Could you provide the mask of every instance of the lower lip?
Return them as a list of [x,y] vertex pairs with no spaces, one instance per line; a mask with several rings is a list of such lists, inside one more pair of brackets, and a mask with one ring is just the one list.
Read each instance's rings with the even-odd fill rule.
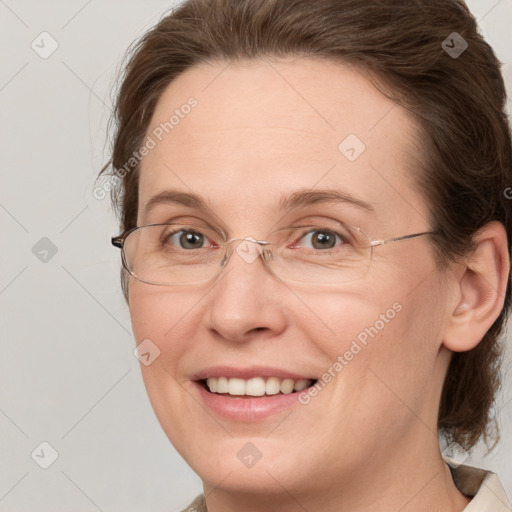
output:
[[282,394],[260,397],[234,397],[211,393],[205,389],[201,382],[194,382],[201,398],[206,407],[215,413],[226,418],[242,422],[251,422],[261,420],[278,413],[292,408],[293,404],[298,403],[299,392],[287,394]]

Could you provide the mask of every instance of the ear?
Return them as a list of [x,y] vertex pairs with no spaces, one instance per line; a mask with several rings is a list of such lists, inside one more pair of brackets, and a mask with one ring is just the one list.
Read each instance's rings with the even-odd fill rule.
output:
[[458,280],[454,280],[454,300],[451,306],[452,310],[443,334],[443,344],[448,349],[457,352],[467,351],[477,346],[499,315],[503,307],[505,299],[510,270],[510,263],[506,230],[500,222],[494,221],[483,227],[475,236],[475,248],[461,264],[461,270],[457,272]]

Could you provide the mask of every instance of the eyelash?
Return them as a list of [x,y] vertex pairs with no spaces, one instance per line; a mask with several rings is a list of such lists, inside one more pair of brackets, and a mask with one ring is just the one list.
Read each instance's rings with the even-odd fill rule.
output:
[[342,234],[335,231],[329,229],[319,228],[314,228],[316,229],[311,229],[307,231],[303,232],[299,239],[299,241],[303,239],[305,237],[309,235],[313,236],[316,233],[321,233],[333,235],[340,241],[341,241],[341,244],[336,244],[335,247],[337,247],[346,243],[348,243],[344,240],[348,237],[343,236]]

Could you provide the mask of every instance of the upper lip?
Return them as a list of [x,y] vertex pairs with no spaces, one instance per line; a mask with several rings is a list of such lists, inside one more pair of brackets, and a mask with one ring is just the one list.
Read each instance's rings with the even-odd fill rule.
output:
[[279,379],[290,379],[297,380],[301,379],[316,380],[316,377],[312,377],[307,375],[302,375],[274,367],[258,366],[253,366],[244,368],[240,367],[220,366],[214,366],[203,369],[196,373],[191,378],[191,380],[198,381],[213,377],[214,378],[224,377],[231,378],[238,378],[246,380],[257,377],[266,378],[275,377]]

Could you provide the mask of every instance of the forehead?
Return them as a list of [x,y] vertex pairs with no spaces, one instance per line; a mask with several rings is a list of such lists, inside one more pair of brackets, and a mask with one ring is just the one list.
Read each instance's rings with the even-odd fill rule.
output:
[[211,206],[236,215],[260,206],[270,209],[287,194],[299,189],[342,189],[369,202],[382,214],[408,213],[424,223],[426,207],[411,186],[419,169],[415,150],[418,129],[410,114],[381,93],[357,71],[347,66],[322,60],[289,58],[282,60],[259,60],[237,63],[220,62],[200,65],[186,71],[170,84],[161,96],[146,134],[156,144],[142,161],[139,195],[139,213],[150,198],[168,188],[199,194]]

